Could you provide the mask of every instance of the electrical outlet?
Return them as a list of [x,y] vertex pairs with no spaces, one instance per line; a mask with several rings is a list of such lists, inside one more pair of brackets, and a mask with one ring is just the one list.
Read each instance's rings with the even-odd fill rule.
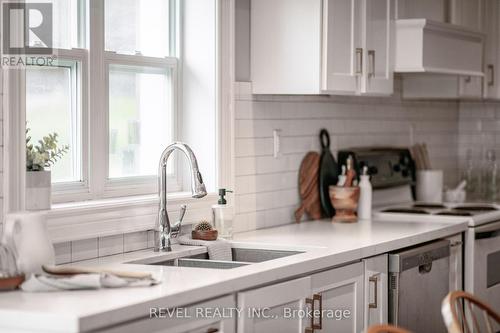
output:
[[281,129],[274,129],[273,132],[273,157],[276,158],[280,157],[281,155],[281,145],[280,141],[281,137]]

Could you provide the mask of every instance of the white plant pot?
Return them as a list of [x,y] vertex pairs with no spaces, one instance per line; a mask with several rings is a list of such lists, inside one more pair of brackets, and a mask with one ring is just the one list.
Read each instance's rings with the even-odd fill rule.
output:
[[26,193],[25,200],[26,210],[49,210],[51,207],[51,171],[26,171]]

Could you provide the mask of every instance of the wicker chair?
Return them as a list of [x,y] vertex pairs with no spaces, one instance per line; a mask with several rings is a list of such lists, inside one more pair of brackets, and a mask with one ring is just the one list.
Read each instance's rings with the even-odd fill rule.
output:
[[448,294],[442,303],[442,315],[449,333],[491,333],[500,332],[500,315],[496,312],[487,304],[470,294],[462,291],[455,291]]
[[408,331],[407,330],[390,325],[375,325],[368,328],[367,333],[412,333]]

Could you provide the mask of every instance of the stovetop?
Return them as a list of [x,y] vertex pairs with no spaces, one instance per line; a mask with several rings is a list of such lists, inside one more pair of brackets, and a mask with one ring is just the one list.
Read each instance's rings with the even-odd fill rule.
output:
[[499,208],[491,204],[470,204],[450,205],[438,204],[416,203],[408,206],[394,207],[383,209],[380,211],[383,213],[393,213],[414,214],[421,215],[454,216],[467,216],[471,217],[492,212],[499,211]]
[[495,204],[479,204],[475,203],[453,204],[436,204],[414,203],[409,203],[392,206],[388,206],[377,210],[375,215],[381,218],[388,217],[414,218],[419,217],[425,221],[438,221],[440,217],[445,218],[469,218],[469,227],[474,227],[493,222],[500,221],[500,206]]

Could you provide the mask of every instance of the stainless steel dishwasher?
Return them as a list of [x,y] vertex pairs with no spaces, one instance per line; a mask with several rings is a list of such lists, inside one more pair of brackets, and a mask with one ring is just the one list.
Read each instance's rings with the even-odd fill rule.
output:
[[446,333],[447,331],[441,316],[441,303],[443,299],[449,292],[450,259],[450,240],[441,240],[389,254],[389,322],[417,333],[430,332],[437,333],[441,332]]

